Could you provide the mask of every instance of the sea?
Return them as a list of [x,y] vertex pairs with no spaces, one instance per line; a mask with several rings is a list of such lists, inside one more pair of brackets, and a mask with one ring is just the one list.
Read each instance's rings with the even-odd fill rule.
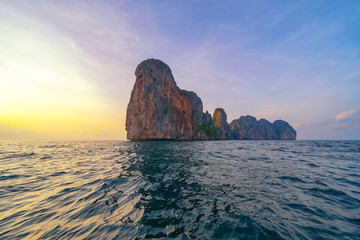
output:
[[0,239],[214,239],[360,239],[360,141],[298,141],[116,141],[37,141],[30,142],[0,141]]

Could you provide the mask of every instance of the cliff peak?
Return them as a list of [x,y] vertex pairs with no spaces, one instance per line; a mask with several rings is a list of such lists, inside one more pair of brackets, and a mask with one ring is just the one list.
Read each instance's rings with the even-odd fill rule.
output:
[[230,139],[231,137],[228,121],[227,123],[227,115],[224,110],[225,109],[220,108],[216,108],[213,114],[213,118],[212,118],[216,132],[217,131],[219,135],[220,140],[221,139]]
[[140,63],[137,67],[135,72],[136,80],[131,95],[127,110],[126,122],[127,138],[131,140],[145,140],[168,139],[176,139],[181,140],[197,138],[197,121],[200,121],[202,112],[202,101],[195,93],[182,90],[177,86],[169,66],[159,60],[153,59],[149,59]]

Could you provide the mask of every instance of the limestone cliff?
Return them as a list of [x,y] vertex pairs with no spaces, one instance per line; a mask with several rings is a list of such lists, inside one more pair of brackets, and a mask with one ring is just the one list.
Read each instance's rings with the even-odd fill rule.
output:
[[261,140],[280,139],[292,140],[296,138],[296,132],[287,122],[280,120],[271,123],[264,119],[257,120],[251,116],[243,116],[235,120],[228,124],[227,120],[227,116],[223,108],[216,108],[212,117],[207,111],[203,114],[203,105],[201,99],[193,92],[180,89],[177,85],[170,69],[166,64],[159,60],[153,59],[148,59],[138,65],[135,72],[136,79],[127,109],[126,122],[127,138],[131,140],[198,140],[255,139]]
[[279,138],[277,139],[286,140],[295,140],[296,138],[296,131],[286,122],[282,120],[276,120],[273,124],[275,128]]
[[261,118],[258,122],[255,117],[247,115],[248,116],[242,116],[238,119],[234,120],[230,123],[230,130],[232,134],[232,138],[238,140],[296,140],[296,132],[286,121],[278,120],[273,123]]
[[213,118],[212,118],[215,129],[215,130],[219,135],[219,139],[225,140],[227,139],[231,139],[231,135],[228,122],[227,121],[227,115],[224,110],[225,109],[220,108],[216,108],[213,114]]
[[126,123],[127,139],[133,140],[179,139],[177,140],[197,139],[197,126],[202,117],[202,101],[195,93],[182,90],[177,86],[171,71],[169,67],[160,60],[149,59],[139,64],[135,72],[136,80],[127,109]]
[[207,110],[205,114],[204,112],[202,115],[201,121],[197,126],[198,136],[197,134],[197,139],[202,140],[212,140],[219,139],[219,133],[217,132],[212,119],[211,114],[207,113],[209,112]]

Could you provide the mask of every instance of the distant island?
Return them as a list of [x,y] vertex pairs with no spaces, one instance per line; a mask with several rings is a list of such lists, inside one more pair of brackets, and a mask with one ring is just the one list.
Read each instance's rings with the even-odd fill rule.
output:
[[193,92],[180,89],[177,85],[172,74],[171,70],[168,65],[161,61],[156,59],[149,59],[140,63],[137,67],[135,72],[136,78],[135,84],[131,93],[131,97],[127,109],[126,121],[127,139],[132,140],[296,140],[296,131],[286,122],[282,120],[277,120],[272,123],[264,119],[258,120],[254,117],[247,115],[234,120],[228,125],[226,112],[221,108],[216,108],[212,116],[207,111],[203,113],[203,105],[201,99]]

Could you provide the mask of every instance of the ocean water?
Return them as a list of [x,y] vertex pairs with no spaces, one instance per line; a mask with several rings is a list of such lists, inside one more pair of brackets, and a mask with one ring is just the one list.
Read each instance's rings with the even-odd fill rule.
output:
[[199,141],[191,142],[157,141],[140,142],[118,141],[9,142],[2,141],[0,145],[0,239],[215,239],[360,239],[360,141]]

